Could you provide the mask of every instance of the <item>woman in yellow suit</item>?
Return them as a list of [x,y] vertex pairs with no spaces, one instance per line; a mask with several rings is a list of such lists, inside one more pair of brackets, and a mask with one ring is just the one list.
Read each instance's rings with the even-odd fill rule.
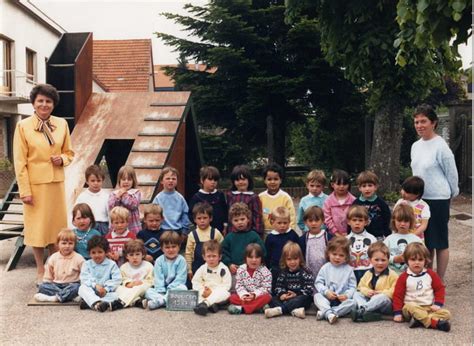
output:
[[32,247],[37,268],[37,283],[41,282],[44,274],[43,256],[45,246],[49,248],[50,254],[55,251],[54,245],[57,235],[62,228],[67,227],[67,221],[64,182],[64,166],[69,165],[74,156],[71,146],[69,129],[65,119],[51,116],[52,111],[59,101],[59,94],[53,86],[46,84],[40,84],[33,88],[29,97],[36,114],[20,121],[16,127],[13,146],[15,171],[19,189],[20,197],[23,203],[24,225],[24,244]]

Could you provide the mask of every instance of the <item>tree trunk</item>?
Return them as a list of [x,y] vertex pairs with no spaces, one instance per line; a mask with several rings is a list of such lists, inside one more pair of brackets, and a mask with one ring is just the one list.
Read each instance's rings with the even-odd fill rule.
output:
[[286,128],[285,124],[280,122],[269,112],[266,119],[267,148],[268,162],[271,163],[276,163],[283,167],[285,166],[286,140]]
[[399,185],[400,152],[403,128],[402,129],[403,115],[403,107],[397,104],[387,104],[376,113],[373,134],[372,148],[370,160],[370,168],[373,169],[379,178],[379,194],[391,191],[398,191]]

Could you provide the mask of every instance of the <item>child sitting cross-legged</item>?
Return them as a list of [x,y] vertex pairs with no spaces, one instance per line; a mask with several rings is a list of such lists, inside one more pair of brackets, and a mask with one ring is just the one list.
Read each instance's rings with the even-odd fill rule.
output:
[[107,254],[109,251],[109,244],[107,240],[100,236],[95,236],[88,241],[88,249],[91,259],[85,262],[82,267],[80,276],[81,284],[79,288],[79,295],[83,300],[80,305],[81,310],[88,308],[101,312],[111,309],[111,302],[117,299],[116,289],[120,284],[122,280],[120,271],[117,265],[114,261],[107,258]]
[[382,314],[392,314],[392,299],[393,293],[398,276],[396,273],[388,268],[390,253],[388,248],[383,242],[379,241],[370,245],[368,252],[372,268],[367,271],[361,279],[358,285],[358,290],[354,295],[354,299],[357,304],[357,308],[352,311],[352,320],[356,322],[364,322],[377,321],[382,319]]
[[137,307],[146,308],[147,304],[147,300],[143,298],[147,289],[151,287],[153,283],[153,266],[149,261],[144,261],[144,257],[146,256],[146,250],[142,241],[140,240],[131,240],[125,245],[124,252],[127,262],[120,267],[120,269],[122,276],[122,283],[116,290],[118,297],[119,298],[111,303],[111,309],[112,311],[133,305]]
[[348,264],[350,256],[349,240],[343,237],[334,237],[328,244],[326,251],[326,257],[329,262],[324,265],[319,272],[315,282],[315,287],[317,292],[314,296],[314,302],[319,311],[317,312],[316,319],[321,320],[326,319],[330,324],[334,324],[338,319],[350,313],[356,304],[352,298],[356,288],[356,279],[352,267]]
[[36,301],[59,302],[67,302],[77,298],[80,281],[79,277],[82,264],[84,263],[84,259],[81,255],[74,251],[76,237],[73,231],[69,229],[65,229],[59,232],[57,239],[57,244],[59,251],[51,255],[48,259],[45,265],[45,273],[43,278],[43,282],[39,285],[38,292],[34,297]]
[[112,227],[108,234],[105,237],[110,245],[110,251],[108,257],[115,261],[120,266],[125,262],[124,251],[125,244],[132,239],[136,239],[136,235],[128,229],[129,212],[126,208],[118,206],[113,208],[110,212],[111,224]]
[[428,249],[421,243],[414,242],[408,245],[403,254],[405,261],[408,266],[407,270],[401,274],[395,286],[393,301],[394,321],[398,322],[409,321],[409,328],[422,327],[436,329],[449,332],[451,327],[450,322],[451,315],[449,311],[443,308],[445,297],[445,288],[438,274],[429,268],[426,268],[430,260],[430,254]]
[[229,270],[226,265],[221,262],[222,254],[221,246],[217,240],[209,240],[203,244],[203,249],[202,253],[205,263],[197,270],[192,279],[192,287],[199,292],[198,305],[194,308],[194,312],[199,315],[203,316],[207,315],[208,311],[215,313],[219,311],[219,304],[226,302],[230,295],[229,291],[231,287],[231,276]]
[[270,304],[271,308],[265,309],[265,316],[269,318],[286,314],[290,314],[295,317],[305,319],[305,308],[309,308],[314,290],[314,278],[310,270],[306,268],[302,252],[298,244],[293,242],[288,242],[283,248],[280,264],[281,270],[276,281],[273,298]]
[[150,288],[146,291],[145,297],[148,301],[148,307],[150,310],[154,310],[166,305],[168,297],[169,290],[187,290],[186,283],[186,262],[183,256],[179,254],[181,243],[181,236],[178,232],[170,231],[165,231],[160,238],[160,242],[163,253],[155,262],[154,267],[154,287]]
[[227,311],[231,314],[239,314],[243,311],[247,314],[251,314],[255,311],[262,309],[267,304],[271,301],[271,282],[272,280],[271,273],[262,263],[264,255],[262,247],[255,243],[251,243],[245,249],[245,264],[238,267],[236,278],[236,293],[232,293],[230,297],[230,304]]

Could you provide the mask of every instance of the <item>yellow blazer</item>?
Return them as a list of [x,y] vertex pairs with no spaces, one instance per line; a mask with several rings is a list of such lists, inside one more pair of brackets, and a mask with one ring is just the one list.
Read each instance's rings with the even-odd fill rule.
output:
[[[395,272],[389,269],[389,275],[381,275],[378,280],[376,284],[375,290],[378,291],[392,299],[393,294],[398,276]],[[361,279],[358,285],[358,290],[365,296],[367,296],[369,291],[372,290],[370,283],[372,279],[373,275],[371,270],[367,270]]]
[[[22,120],[17,124],[14,136],[13,144],[14,166],[20,194],[20,197],[32,196],[30,185],[64,181],[64,166],[69,165],[74,157],[74,153],[71,148],[70,132],[66,120],[61,118],[51,116],[50,121],[56,128],[52,133],[55,143],[54,145],[50,145],[43,133],[35,130],[38,120],[36,116],[31,116]],[[53,166],[50,158],[54,155],[61,155],[63,162],[63,166]]]

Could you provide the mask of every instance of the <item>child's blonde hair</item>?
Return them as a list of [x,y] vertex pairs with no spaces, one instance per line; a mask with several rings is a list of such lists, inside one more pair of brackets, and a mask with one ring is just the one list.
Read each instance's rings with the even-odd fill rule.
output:
[[117,177],[117,185],[120,186],[120,181],[124,178],[131,178],[132,180],[132,187],[130,188],[136,188],[137,184],[137,180],[136,173],[133,167],[128,165],[124,165],[119,169]]
[[177,177],[179,176],[179,173],[177,169],[173,167],[169,166],[165,166],[160,173],[158,180],[161,183],[163,179],[163,178],[166,174],[171,173]]
[[382,242],[384,241],[378,241],[376,242],[371,244],[368,249],[367,253],[369,258],[373,258],[372,257],[376,252],[380,252],[384,254],[387,258],[388,260],[390,257],[390,251],[388,247]]
[[361,218],[368,222],[369,218],[368,212],[366,207],[359,205],[354,205],[350,207],[347,214],[347,219],[350,220],[354,218]]
[[160,237],[159,242],[160,240],[160,244],[165,245],[175,245],[180,246],[181,244],[181,237],[179,233],[174,231],[165,231]]
[[398,234],[398,230],[397,230],[395,225],[395,221],[403,221],[410,222],[410,227],[409,225],[410,230],[413,230],[415,225],[415,214],[414,216],[413,208],[409,205],[402,203],[401,203],[395,207],[392,213],[391,222],[391,226],[394,232]]
[[379,180],[377,175],[373,172],[369,170],[367,170],[360,173],[357,178],[356,181],[357,186],[360,186],[364,184],[373,184],[378,186],[379,184]]
[[58,233],[57,238],[57,243],[59,243],[61,241],[73,241],[75,244],[77,240],[77,239],[76,235],[73,230],[66,228],[64,228]]
[[137,252],[141,252],[143,256],[144,259],[146,255],[146,249],[142,240],[140,239],[131,239],[125,244],[124,249],[124,255],[126,258],[127,254],[129,254]]
[[120,206],[116,206],[109,213],[111,221],[118,220],[124,220],[128,222],[129,216],[130,215],[129,210],[124,207]]
[[350,243],[348,239],[342,236],[336,236],[330,240],[327,246],[325,253],[326,261],[330,262],[329,261],[329,254],[338,250],[342,250],[345,255],[346,264],[349,261],[350,257]]
[[163,220],[163,209],[157,204],[148,204],[144,206],[144,218],[145,218],[150,214],[156,215],[160,215]]
[[236,217],[241,215],[245,215],[250,220],[252,216],[251,212],[247,204],[241,202],[237,202],[232,205],[229,210],[229,221],[232,222],[232,219]]
[[311,171],[310,171],[306,177],[305,182],[306,184],[311,183],[318,183],[324,186],[326,185],[327,180],[325,174],[322,170],[318,170],[316,169]]
[[270,215],[270,221],[274,221],[278,218],[282,218],[290,220],[290,214],[289,209],[283,206],[279,206],[273,210],[272,211]]
[[282,254],[280,260],[280,268],[283,269],[288,269],[288,267],[286,261],[289,257],[291,259],[298,258],[300,262],[300,268],[305,266],[305,261],[300,246],[296,243],[291,241],[287,241],[282,250]]
[[430,255],[429,251],[424,244],[418,242],[414,242],[409,244],[408,244],[404,251],[403,256],[405,264],[406,262],[407,264],[409,260],[413,258],[423,258],[425,261],[425,267],[431,262]]

